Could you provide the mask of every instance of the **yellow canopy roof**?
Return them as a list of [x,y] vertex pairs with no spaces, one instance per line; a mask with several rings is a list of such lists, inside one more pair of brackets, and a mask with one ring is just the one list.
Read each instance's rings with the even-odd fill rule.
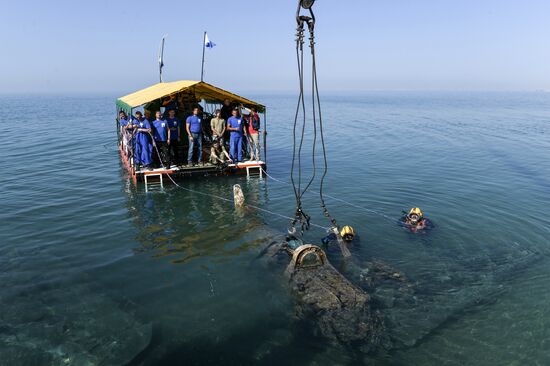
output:
[[219,88],[205,82],[188,80],[180,80],[182,81],[167,82],[159,83],[122,97],[117,100],[117,105],[122,107],[126,106],[132,108],[140,106],[158,99],[167,96],[191,89],[198,99],[221,101],[225,99],[230,99],[234,102],[241,103],[250,106],[254,106],[260,109],[264,109],[264,106],[260,104]]

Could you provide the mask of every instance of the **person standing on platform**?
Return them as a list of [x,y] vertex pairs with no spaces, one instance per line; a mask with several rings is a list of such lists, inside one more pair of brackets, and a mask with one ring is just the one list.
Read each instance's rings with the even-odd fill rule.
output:
[[144,117],[149,123],[152,120],[151,115],[151,111],[147,109],[144,109]]
[[227,130],[230,131],[230,155],[233,162],[237,163],[242,161],[242,146],[243,126],[242,119],[239,115],[238,109],[234,109],[232,113],[232,117],[229,118],[227,122]]
[[132,138],[131,133],[132,127],[131,120],[129,119],[124,111],[120,111],[119,115],[120,137],[121,135],[122,148],[127,157],[129,154],[129,146]]
[[195,147],[197,147],[198,153],[197,159],[198,163],[203,164],[202,157],[202,120],[199,116],[199,108],[195,107],[193,110],[193,115],[189,116],[186,121],[186,131],[188,135],[189,140],[188,159],[188,164],[193,166],[193,159]]
[[158,110],[155,115],[156,117],[152,124],[153,128],[153,134],[154,140],[156,147],[156,151],[154,151],[153,160],[156,164],[156,167],[164,166],[169,168],[171,163],[168,157],[168,125],[166,121],[162,119],[162,113]]
[[178,118],[175,116],[176,114],[174,109],[170,109],[168,112],[168,118],[166,119],[168,127],[168,144],[169,162],[176,164],[179,164],[178,151],[180,136],[180,126],[181,124]]
[[260,146],[259,142],[260,118],[254,107],[249,108],[242,107],[250,113],[247,115],[243,115],[243,117],[246,121],[246,133],[248,141],[249,147],[249,152],[250,160],[260,160]]
[[146,169],[150,169],[152,164],[152,144],[150,135],[151,131],[151,125],[147,119],[143,118],[143,114],[138,110],[135,114],[136,120],[133,125],[134,125],[135,137],[135,150],[134,163],[138,171],[141,167],[145,167]]
[[177,108],[177,100],[176,95],[171,95],[163,100],[161,104],[165,109],[165,111],[163,115],[163,119],[167,120],[168,116],[169,118],[170,111],[174,110],[174,112]]
[[233,107],[231,102],[229,99],[225,99],[224,102],[224,104],[221,109],[221,118],[222,118],[227,121],[232,115]]
[[221,117],[221,111],[222,110],[218,109],[215,112],[215,117],[211,119],[210,124],[211,129],[212,133],[212,140],[215,141],[217,140],[223,147],[224,143],[224,136],[226,129],[226,120]]

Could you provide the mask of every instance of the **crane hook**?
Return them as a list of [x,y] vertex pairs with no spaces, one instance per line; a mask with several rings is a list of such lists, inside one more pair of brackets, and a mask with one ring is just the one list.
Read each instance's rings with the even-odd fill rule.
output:
[[305,9],[310,9],[313,5],[315,1],[316,0],[301,0],[300,2],[300,6]]

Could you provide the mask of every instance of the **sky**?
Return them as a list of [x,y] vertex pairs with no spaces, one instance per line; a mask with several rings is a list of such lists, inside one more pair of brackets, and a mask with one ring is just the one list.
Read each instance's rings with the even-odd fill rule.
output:
[[[294,91],[297,86],[295,46],[295,13],[298,0],[215,0],[191,1],[185,0],[137,1],[117,0],[71,1],[5,0],[0,3],[0,42],[2,49],[0,60],[0,94],[18,93],[110,93],[123,95],[158,82],[158,49],[161,38],[166,33],[164,80],[200,79],[203,31],[217,46],[206,50],[205,81],[230,90],[268,93]],[[355,92],[377,90],[520,91],[550,90],[550,0],[318,0],[314,3],[318,77],[321,90]]]

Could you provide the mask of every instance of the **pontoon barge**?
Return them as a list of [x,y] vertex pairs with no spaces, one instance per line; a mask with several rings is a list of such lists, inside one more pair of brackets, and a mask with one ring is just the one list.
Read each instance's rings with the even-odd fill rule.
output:
[[[174,179],[181,179],[193,176],[243,174],[249,175],[253,172],[261,175],[266,163],[266,107],[260,104],[201,81],[181,80],[183,81],[165,82],[159,83],[119,98],[116,102],[117,112],[116,124],[118,136],[118,144],[121,158],[126,168],[135,182],[142,181],[146,184],[152,179],[158,180],[162,185],[163,175],[169,175]],[[122,130],[118,118],[119,112],[123,111],[130,117],[137,110],[154,115],[157,110],[164,112],[166,108],[172,108],[176,110],[176,115],[183,125],[177,155],[181,158],[187,155],[188,141],[185,135],[185,122],[187,117],[192,114],[192,109],[199,105],[203,111],[203,125],[207,140],[210,129],[210,120],[214,115],[214,111],[222,106],[225,99],[230,100],[233,105],[242,105],[249,108],[253,107],[262,115],[260,132],[263,136],[262,142],[263,148],[263,159],[232,164],[216,165],[210,164],[191,166],[178,164],[169,168],[143,169],[136,166],[133,158],[135,147],[132,143],[124,144]],[[211,145],[206,140],[203,144],[203,161],[208,161]]]

